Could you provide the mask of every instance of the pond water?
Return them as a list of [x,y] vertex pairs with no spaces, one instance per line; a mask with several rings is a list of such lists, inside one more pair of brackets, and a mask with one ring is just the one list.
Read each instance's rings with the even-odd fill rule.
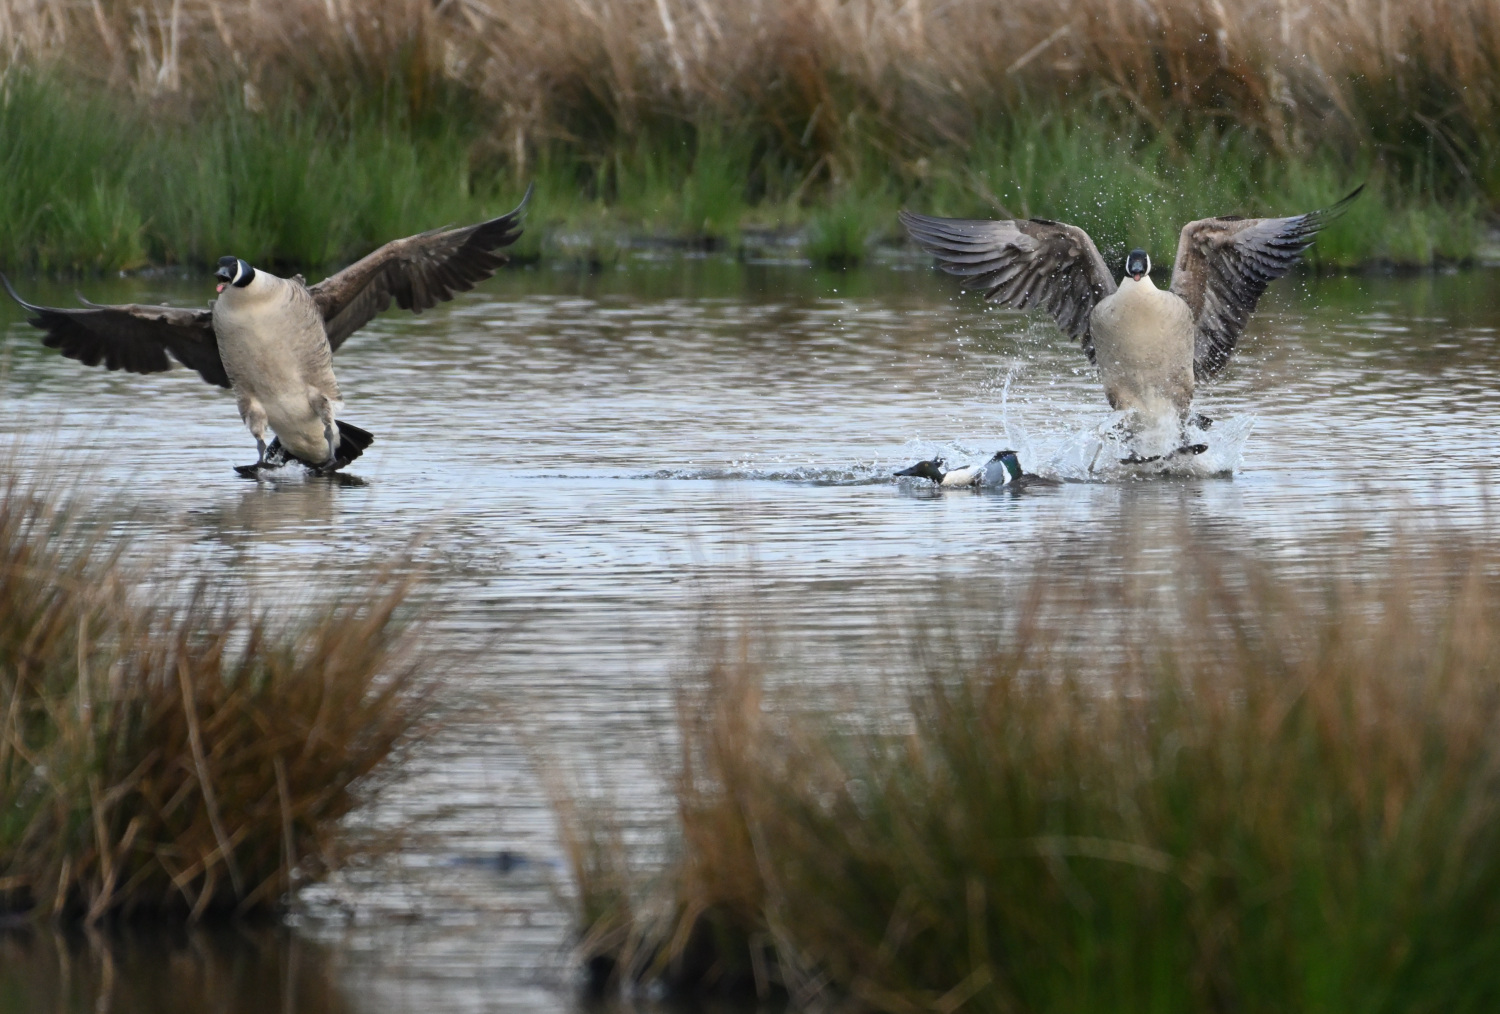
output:
[[[572,1011],[580,1008],[555,827],[533,761],[548,757],[648,816],[657,810],[675,682],[700,651],[705,603],[734,599],[773,621],[802,684],[885,670],[901,654],[904,611],[956,574],[983,586],[974,623],[1006,612],[1009,574],[1037,559],[1083,561],[1100,574],[1151,575],[1167,564],[1186,532],[1312,573],[1352,540],[1373,575],[1399,533],[1488,528],[1493,414],[1500,404],[1500,272],[1292,279],[1273,285],[1226,374],[1199,393],[1198,408],[1216,420],[1198,475],[1149,477],[1099,461],[1099,431],[1110,420],[1094,370],[1047,319],[990,309],[923,264],[889,264],[847,274],[719,259],[638,259],[595,275],[551,268],[512,270],[422,317],[388,313],[348,342],[336,360],[348,418],[378,438],[344,483],[311,479],[294,467],[258,483],[231,471],[255,455],[229,395],[184,370],[146,378],[85,368],[43,348],[14,305],[0,303],[0,431],[19,467],[63,475],[167,568],[227,570],[282,609],[362,580],[370,564],[405,552],[423,571],[432,635],[468,653],[445,693],[446,725],[371,819],[406,829],[406,844],[392,860],[310,891],[292,928],[144,938],[0,937],[0,1011]],[[892,470],[940,453],[952,464],[983,460],[1001,446],[1016,447],[1028,469],[1083,480],[1025,495],[931,489],[890,479]],[[213,292],[208,277],[92,280],[82,286],[94,301],[200,303]],[[67,306],[73,285],[17,279],[30,300]]]

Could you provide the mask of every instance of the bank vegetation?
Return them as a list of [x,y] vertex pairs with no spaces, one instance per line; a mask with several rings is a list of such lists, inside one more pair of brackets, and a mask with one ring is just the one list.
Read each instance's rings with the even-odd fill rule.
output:
[[[712,245],[795,227],[814,259],[861,253],[870,242],[896,236],[891,214],[903,203],[942,213],[1071,216],[1123,248],[1143,242],[1166,251],[1183,215],[1298,211],[1371,181],[1364,208],[1320,256],[1327,265],[1470,258],[1500,197],[1500,11],[1484,0],[1064,0],[743,0],[578,0],[540,4],[517,0],[190,0],[145,4],[4,0],[0,7],[8,148],[25,135],[86,156],[59,179],[44,152],[10,157],[36,169],[0,216],[0,258],[55,270],[211,259],[232,239],[249,258],[313,265],[346,259],[387,232],[506,207],[527,180],[539,183],[530,255],[617,229]],[[11,108],[45,106],[57,91],[59,108],[43,115]],[[69,229],[109,241],[82,243]]]

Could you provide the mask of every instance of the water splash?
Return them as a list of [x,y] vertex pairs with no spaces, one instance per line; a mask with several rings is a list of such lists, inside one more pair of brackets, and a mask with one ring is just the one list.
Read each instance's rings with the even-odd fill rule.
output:
[[[1175,422],[1158,432],[1127,429],[1125,413],[1113,413],[1060,437],[1035,436],[1017,420],[1005,419],[1004,433],[988,439],[938,440],[912,437],[888,459],[857,460],[848,462],[779,462],[731,461],[723,464],[662,469],[633,476],[642,479],[704,481],[761,481],[826,486],[863,486],[901,482],[892,473],[922,460],[941,459],[948,470],[988,462],[999,449],[1014,449],[1027,470],[1073,482],[1111,482],[1155,476],[1207,478],[1231,475],[1240,466],[1247,441],[1257,419],[1254,415],[1231,416],[1204,427],[1192,425],[1180,430]],[[1183,445],[1204,445],[1200,454],[1181,451]],[[904,480],[921,485],[927,480]]]
[[[1179,431],[1174,420],[1171,425],[1132,431],[1126,426],[1126,413],[1113,413],[1100,422],[1075,433],[1050,455],[1046,468],[1059,477],[1082,481],[1113,481],[1154,476],[1193,477],[1219,477],[1232,475],[1242,462],[1244,450],[1257,418],[1252,414],[1225,418],[1205,428],[1191,423]],[[1182,449],[1194,445],[1205,447],[1199,454]]]

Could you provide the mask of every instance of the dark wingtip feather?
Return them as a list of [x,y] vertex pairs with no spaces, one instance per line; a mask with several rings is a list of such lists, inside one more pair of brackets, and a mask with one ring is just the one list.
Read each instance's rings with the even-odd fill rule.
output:
[[27,310],[32,311],[39,311],[44,308],[29,303],[22,298],[15,289],[6,275],[0,271],[0,282],[6,291],[14,301]]
[[1322,229],[1343,215],[1351,204],[1358,198],[1365,188],[1366,184],[1362,183],[1343,198],[1326,208],[1320,209],[1303,216],[1303,220],[1315,229]]
[[[473,250],[481,250],[487,252],[511,245],[523,234],[524,230],[519,224],[519,220],[530,200],[534,190],[534,182],[529,184],[521,201],[513,210],[481,224],[471,235],[465,246]],[[505,262],[501,260],[496,265]]]

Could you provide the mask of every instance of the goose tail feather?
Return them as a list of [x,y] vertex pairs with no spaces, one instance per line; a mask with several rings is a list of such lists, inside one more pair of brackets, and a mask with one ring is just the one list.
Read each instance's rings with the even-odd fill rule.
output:
[[373,443],[375,438],[370,432],[343,420],[336,420],[340,435],[339,445],[336,452],[336,459],[341,467],[360,457],[366,449]]

